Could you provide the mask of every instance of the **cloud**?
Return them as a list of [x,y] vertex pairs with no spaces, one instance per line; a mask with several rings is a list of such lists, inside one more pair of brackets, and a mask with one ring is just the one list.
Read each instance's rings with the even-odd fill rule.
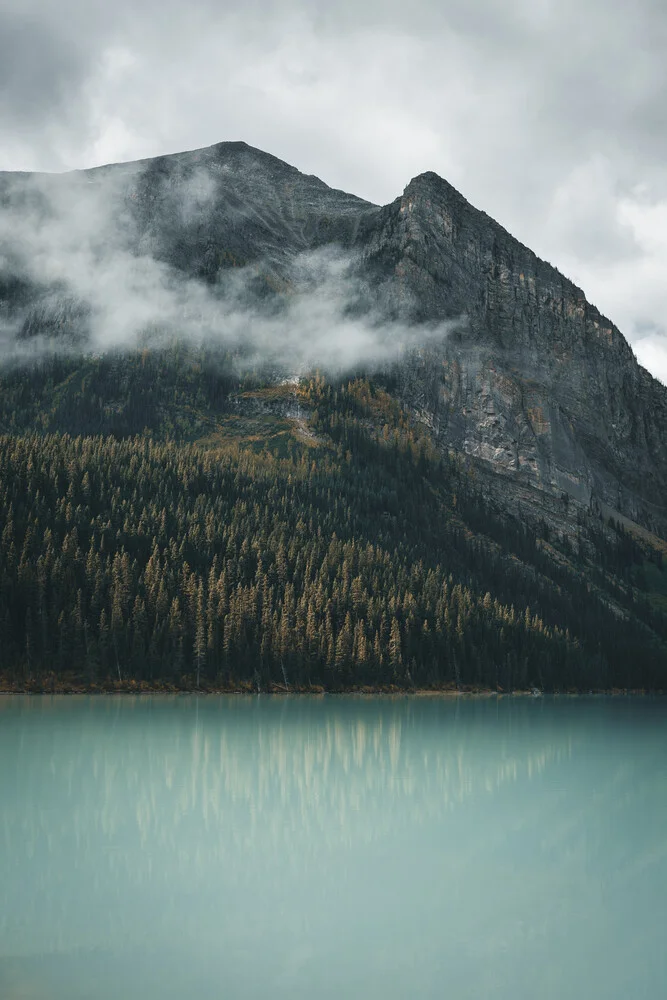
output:
[[646,368],[667,387],[667,329],[655,327],[652,323],[640,325],[633,345],[635,354],[640,364]]
[[546,220],[552,242],[562,253],[568,253],[571,247],[576,247],[577,257],[593,266],[605,262],[624,263],[641,255],[642,250],[629,219],[622,211],[623,192],[619,188],[610,161],[599,155],[594,155],[588,161],[578,164],[554,189]]
[[33,23],[29,18],[17,12],[3,14],[0,36],[0,113],[5,121],[17,125],[26,118],[40,124],[54,111],[60,112],[89,69],[81,53],[65,34],[55,40],[52,31],[46,24]]
[[[398,359],[408,350],[443,340],[456,324],[412,325],[408,319],[389,318],[380,298],[363,281],[357,259],[334,246],[298,255],[276,273],[276,260],[260,260],[250,266],[223,271],[214,285],[186,275],[161,257],[160,234],[141,227],[141,205],[135,213],[133,199],[142,182],[143,166],[130,165],[113,171],[19,178],[2,193],[7,207],[0,215],[0,249],[4,249],[3,270],[30,282],[35,291],[28,302],[3,319],[1,349],[5,360],[59,350],[103,352],[115,349],[162,344],[177,338],[195,344],[212,343],[241,354],[244,364],[269,363],[297,372],[318,368],[340,370],[382,365]],[[161,217],[169,223],[194,228],[211,211],[218,196],[218,174],[201,166],[188,175],[168,175],[150,192],[161,201]]]

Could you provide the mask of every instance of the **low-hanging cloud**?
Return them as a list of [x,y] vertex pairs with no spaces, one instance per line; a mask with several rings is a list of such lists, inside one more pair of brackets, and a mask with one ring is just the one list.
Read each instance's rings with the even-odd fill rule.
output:
[[[409,322],[409,302],[391,302],[363,281],[356,256],[335,245],[304,252],[290,259],[262,259],[243,267],[223,269],[212,283],[187,275],[158,253],[163,233],[133,208],[145,165],[131,164],[111,170],[56,176],[44,174],[7,179],[0,191],[0,273],[28,283],[29,301],[0,316],[0,349],[5,359],[34,358],[52,350],[98,352],[159,346],[177,339],[196,345],[209,343],[241,355],[245,364],[275,363],[296,373],[314,369],[339,370],[387,365],[416,347],[441,342],[460,321],[426,325]],[[197,227],[219,196],[220,178],[201,166],[185,177],[167,179],[160,190],[161,212],[174,220],[174,226]]]

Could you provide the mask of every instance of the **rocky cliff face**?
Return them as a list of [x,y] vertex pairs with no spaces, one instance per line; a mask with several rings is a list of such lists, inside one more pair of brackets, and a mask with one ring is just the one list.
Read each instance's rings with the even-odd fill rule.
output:
[[[114,238],[126,253],[150,257],[177,272],[211,284],[224,269],[252,264],[260,268],[263,282],[284,274],[296,254],[332,243],[354,252],[362,280],[384,307],[416,324],[465,317],[443,344],[426,343],[403,365],[400,393],[417,418],[429,424],[442,448],[462,453],[478,471],[495,502],[514,509],[520,504],[528,517],[546,516],[564,531],[582,508],[620,513],[663,535],[667,533],[667,390],[640,367],[619,330],[587,302],[583,292],[432,172],[414,178],[397,201],[381,208],[338,190],[242,143],[222,143],[209,149],[49,178],[0,174],[0,213],[24,213],[31,226],[60,212],[62,217],[90,199],[113,219]],[[0,286],[0,320],[22,315],[21,336],[28,337],[49,327],[73,328],[87,312],[61,285],[27,267],[27,250],[10,246],[5,225]]]
[[441,443],[479,461],[480,469],[502,474],[493,492],[513,501],[517,499],[567,520],[579,504],[613,509],[661,532],[667,523],[667,390],[636,362],[630,347],[614,324],[587,302],[583,292],[434,174],[428,173],[413,179],[400,199],[365,220],[358,237],[370,270],[392,275],[417,321],[465,315],[466,321],[441,349],[425,349],[404,371],[403,394],[432,426]]

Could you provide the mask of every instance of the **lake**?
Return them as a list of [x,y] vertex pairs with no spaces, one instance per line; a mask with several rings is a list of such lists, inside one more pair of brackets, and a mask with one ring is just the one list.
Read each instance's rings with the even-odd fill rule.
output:
[[167,998],[496,998],[504,1000],[656,1000],[667,995],[667,700],[645,698],[522,698],[187,696],[0,697],[0,995],[3,1000],[163,1000]]

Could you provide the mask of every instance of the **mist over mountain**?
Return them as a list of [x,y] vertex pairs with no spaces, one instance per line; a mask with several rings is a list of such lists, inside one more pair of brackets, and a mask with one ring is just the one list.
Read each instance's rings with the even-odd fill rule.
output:
[[0,174],[0,320],[4,355],[29,356],[49,348],[99,351],[163,343],[172,338],[242,349],[254,363],[265,358],[298,372],[319,368],[342,370],[397,360],[410,348],[400,390],[408,405],[430,425],[440,444],[471,456],[505,477],[501,490],[516,494],[516,482],[586,504],[600,502],[652,528],[664,530],[667,509],[667,390],[638,365],[619,329],[587,302],[583,292],[431,172],[414,178],[395,202],[382,208],[340,191],[242,142],[231,142],[192,152],[61,175]]
[[[585,293],[432,172],[421,174],[391,204],[376,207],[241,142],[225,142],[205,149],[60,175],[0,174],[0,430],[12,435],[50,431],[124,438],[142,434],[220,447],[220,434],[251,450],[283,433],[318,454],[347,440],[351,462],[364,434],[377,444],[424,448],[449,468],[449,500],[440,515],[452,527],[463,495],[469,499],[468,520],[455,529],[481,533],[477,546],[505,546],[514,531],[528,532],[537,561],[527,575],[551,581],[539,601],[544,616],[554,610],[558,588],[594,587],[590,600],[619,623],[632,622],[649,645],[662,642],[662,554],[667,536],[667,389],[638,364],[620,330],[585,299]],[[633,567],[659,563],[653,605],[645,592],[640,615]],[[470,556],[467,582],[474,589],[484,584]],[[574,622],[562,608],[552,622],[565,633]],[[390,634],[378,627],[378,664]],[[377,389],[394,417],[372,403]],[[337,630],[356,626],[332,621],[334,660]],[[385,545],[400,545],[386,523]],[[576,626],[584,643],[583,618]],[[196,601],[191,628],[197,632]]]

